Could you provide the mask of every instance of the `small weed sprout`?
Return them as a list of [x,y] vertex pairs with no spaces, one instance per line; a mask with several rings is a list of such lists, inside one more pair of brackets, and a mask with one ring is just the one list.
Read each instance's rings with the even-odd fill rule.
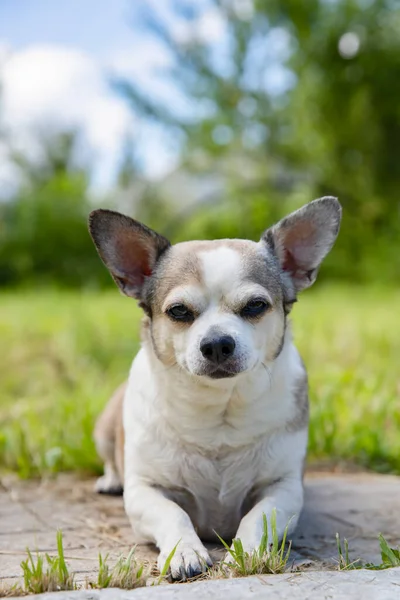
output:
[[24,584],[24,592],[36,594],[64,590],[75,590],[74,575],[70,573],[66,564],[64,555],[62,531],[57,531],[57,556],[51,558],[47,553],[44,555],[37,553],[35,558],[29,549],[27,549],[28,558],[20,563],[23,572]]
[[126,558],[122,556],[119,558],[111,573],[111,581],[110,586],[125,589],[132,589],[145,586],[150,573],[150,566],[145,563],[140,563],[136,560],[135,555],[136,547],[133,547]]
[[395,548],[390,548],[386,540],[381,533],[379,536],[380,548],[381,550],[382,568],[400,567],[400,548],[394,549]]
[[90,587],[105,588],[110,587],[110,584],[112,576],[108,563],[108,553],[104,558],[100,552],[98,556],[99,564],[99,570],[97,580],[97,585],[90,584],[89,583]]
[[400,549],[391,548],[382,534],[379,534],[379,540],[381,552],[381,564],[368,563],[364,563],[359,559],[350,562],[348,542],[344,538],[344,555],[343,552],[339,534],[337,532],[336,537],[338,552],[338,566],[339,570],[352,570],[356,569],[379,570],[383,570],[394,567],[400,567]]
[[338,570],[353,570],[362,568],[362,564],[359,558],[354,561],[350,561],[348,540],[345,537],[343,542],[344,546],[344,554],[342,550],[342,545],[339,534],[336,532],[336,539],[338,554]]
[[135,553],[136,547],[133,547],[127,556],[128,557],[120,556],[113,568],[110,568],[108,562],[108,554],[104,557],[99,553],[99,571],[97,580],[97,584],[89,584],[90,587],[105,588],[119,588],[128,590],[146,586],[147,581],[150,575],[151,567],[146,563],[138,563],[135,557]]
[[[214,579],[224,577],[238,577],[267,574],[278,574],[286,571],[291,549],[291,541],[285,548],[290,521],[285,528],[281,543],[279,543],[276,522],[276,510],[271,513],[270,528],[265,513],[263,517],[263,532],[259,547],[252,552],[245,552],[242,541],[238,538],[234,539],[231,548],[219,535],[218,537],[230,556],[229,562],[223,562],[211,568],[198,578]],[[70,572],[65,561],[62,532],[57,531],[57,554],[54,558],[47,554],[33,553],[27,548],[27,559],[21,562],[24,581],[23,588],[18,584],[8,587],[0,585],[0,598],[65,590],[69,591],[78,589],[74,573]],[[127,590],[146,586],[152,573],[151,564],[138,562],[135,557],[135,546],[126,557],[120,556],[112,569],[108,563],[109,555],[103,556],[99,553],[99,570],[96,582],[87,581],[87,587],[100,589],[113,587]],[[342,545],[339,534],[335,534],[338,553],[338,568],[342,571],[357,569],[382,570],[394,567],[400,567],[400,548],[391,548],[381,533],[379,536],[382,564],[364,563],[359,559],[351,562],[348,542],[345,538]],[[171,562],[178,546],[178,542],[167,558],[158,578],[154,581],[153,585],[158,585],[167,578]]]
[[290,555],[291,547],[291,541],[285,550],[286,541],[290,522],[286,525],[281,543],[279,545],[276,522],[276,510],[273,510],[271,515],[270,526],[271,531],[269,533],[268,522],[265,514],[263,514],[263,533],[259,547],[250,553],[244,550],[242,542],[239,538],[233,539],[231,548],[219,535],[218,537],[221,542],[230,555],[231,559],[229,562],[222,563],[218,569],[222,575],[225,571],[225,576],[239,577],[260,574],[276,574],[284,572]]

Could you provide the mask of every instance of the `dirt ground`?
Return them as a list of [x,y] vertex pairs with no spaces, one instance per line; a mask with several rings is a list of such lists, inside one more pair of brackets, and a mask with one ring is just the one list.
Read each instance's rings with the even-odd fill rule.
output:
[[[26,557],[26,548],[55,554],[57,529],[62,529],[66,559],[72,570],[76,572],[78,582],[96,578],[99,551],[104,555],[109,554],[111,565],[121,553],[126,554],[132,546],[133,540],[129,524],[123,508],[122,498],[96,495],[93,491],[94,480],[79,480],[72,476],[63,475],[52,481],[32,482],[20,482],[5,478],[0,481],[0,583],[14,584],[21,576],[20,562]],[[348,539],[352,559],[361,558],[366,561],[380,561],[378,537],[381,532],[394,547],[400,543],[400,477],[360,473],[344,474],[316,472],[307,475],[305,505],[299,525],[293,539],[292,559],[298,562],[311,562],[311,567],[317,569],[335,567],[337,556],[335,536],[336,532]],[[154,562],[156,555],[155,548],[140,545],[137,550],[138,557]],[[215,560],[223,556],[222,550],[217,545],[209,547]]]

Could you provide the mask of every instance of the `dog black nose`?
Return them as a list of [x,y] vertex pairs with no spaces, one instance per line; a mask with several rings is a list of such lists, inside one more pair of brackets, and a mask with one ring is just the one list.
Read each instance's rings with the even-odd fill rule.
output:
[[234,339],[230,336],[223,336],[215,338],[207,338],[203,339],[200,345],[200,350],[204,357],[211,362],[216,364],[220,364],[224,362],[233,355],[236,345]]

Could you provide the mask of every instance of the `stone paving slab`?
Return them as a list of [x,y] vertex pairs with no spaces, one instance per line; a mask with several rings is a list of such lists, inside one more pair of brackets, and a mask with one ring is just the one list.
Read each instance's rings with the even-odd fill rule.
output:
[[[109,554],[111,565],[121,552],[127,554],[133,542],[129,523],[125,515],[121,498],[99,496],[93,492],[93,481],[81,481],[69,476],[61,476],[54,481],[25,483],[3,480],[0,486],[0,584],[17,582],[21,574],[20,561],[26,557],[26,547],[54,554],[56,546],[56,529],[62,528],[66,558],[72,569],[77,572],[77,580],[81,582],[94,577],[97,572],[98,553]],[[374,562],[380,559],[377,536],[381,532],[394,547],[400,543],[400,477],[359,474],[310,473],[306,478],[305,507],[297,530],[293,538],[293,559],[300,561],[313,561],[312,569],[335,568],[337,555],[335,536],[336,532],[350,541],[351,558]],[[140,545],[136,551],[139,558],[154,562],[156,557],[155,548]],[[215,561],[223,556],[222,549],[217,546],[209,546]]]
[[225,598],[232,600],[300,600],[394,600],[400,597],[400,568],[373,573],[369,571],[332,572],[326,571],[233,579],[220,580],[144,588],[128,591],[117,589],[106,589],[98,591],[63,592],[55,594],[45,594],[33,597],[42,600],[182,600],[190,599],[197,600],[218,600]]

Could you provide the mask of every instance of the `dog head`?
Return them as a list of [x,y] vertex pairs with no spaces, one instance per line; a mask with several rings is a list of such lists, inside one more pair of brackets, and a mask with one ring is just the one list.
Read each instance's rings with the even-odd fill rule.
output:
[[250,371],[263,363],[273,361],[281,351],[285,334],[286,316],[296,298],[297,292],[311,285],[315,280],[321,262],[332,247],[339,231],[342,210],[339,203],[334,197],[325,197],[308,204],[265,231],[258,243],[246,240],[191,241],[172,245],[165,238],[133,219],[112,211],[98,210],[91,213],[89,224],[90,232],[101,258],[124,294],[136,298],[150,319],[151,339],[155,353],[165,365],[178,365],[193,376],[205,377],[209,380],[231,378]]

